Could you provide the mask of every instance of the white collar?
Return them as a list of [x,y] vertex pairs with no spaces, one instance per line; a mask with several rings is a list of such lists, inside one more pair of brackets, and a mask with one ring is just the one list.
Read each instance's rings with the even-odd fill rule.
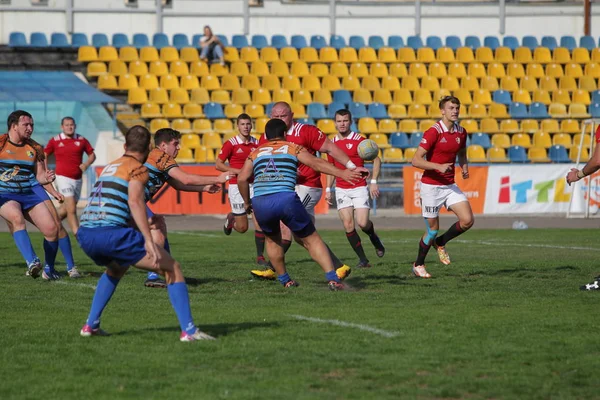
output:
[[439,122],[440,125],[443,129],[444,134],[446,132],[453,133],[457,131],[457,123],[453,123],[451,127],[452,130],[448,129],[445,125],[443,121],[443,120],[440,119]]
[[64,132],[61,132],[59,135],[60,139],[63,140],[77,139],[78,134],[74,133],[75,134],[71,137],[67,136]]

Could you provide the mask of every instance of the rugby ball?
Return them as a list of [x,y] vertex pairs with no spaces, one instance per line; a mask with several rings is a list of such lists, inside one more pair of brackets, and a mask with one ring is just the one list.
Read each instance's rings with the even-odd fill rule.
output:
[[378,146],[374,141],[369,139],[364,139],[366,140],[361,141],[357,148],[357,151],[360,158],[367,161],[371,161],[375,159],[379,154],[379,150]]

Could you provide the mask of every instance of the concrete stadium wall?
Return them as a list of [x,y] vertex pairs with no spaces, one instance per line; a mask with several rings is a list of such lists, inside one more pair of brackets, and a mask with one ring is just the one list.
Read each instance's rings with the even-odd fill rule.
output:
[[[137,9],[125,7],[123,0],[74,0],[75,10],[87,9],[91,12],[74,12],[72,31],[90,34],[101,32],[109,35],[117,32],[154,34],[159,26],[156,15],[148,12],[154,10],[156,0],[139,0]],[[205,24],[211,25],[215,32],[229,36],[244,33],[243,0],[173,0],[173,6],[164,10],[163,31],[167,34],[184,33],[190,35],[200,33]],[[308,5],[304,4],[284,4],[279,1],[265,0],[265,7],[250,9],[249,34],[277,35],[303,34],[307,36],[318,34],[326,36],[330,35],[329,5],[325,3]],[[499,8],[497,4],[424,4],[422,8],[421,35],[425,37],[431,35],[457,35],[461,37],[468,35],[500,35]],[[335,33],[347,37],[351,35],[399,35],[406,36],[415,34],[414,4],[371,5],[342,3],[337,6],[337,19]],[[583,8],[582,4],[536,5],[507,4],[506,9],[506,35],[522,36],[571,35],[578,37],[583,34]],[[68,21],[65,13],[59,10],[66,8],[66,0],[50,0],[48,6],[31,7],[29,0],[12,0],[11,6],[0,6],[0,43],[7,43],[10,32],[21,31],[27,34],[39,31],[49,34],[55,32],[67,32]],[[592,12],[592,34],[600,37],[600,6],[594,5]],[[25,11],[10,11],[26,7],[31,10]],[[99,14],[98,9],[111,12]]]

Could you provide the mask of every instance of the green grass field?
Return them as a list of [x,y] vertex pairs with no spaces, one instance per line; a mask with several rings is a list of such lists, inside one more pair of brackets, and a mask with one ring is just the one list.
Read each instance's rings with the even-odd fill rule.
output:
[[[277,283],[249,279],[255,247],[252,234],[225,236],[217,232],[172,233],[170,237],[174,256],[180,260],[189,282],[193,313],[198,326],[219,339],[212,342],[179,343],[179,327],[165,290],[143,288],[144,274],[134,269],[124,278],[103,316],[102,327],[113,336],[82,339],[78,333],[87,316],[95,285],[102,270],[91,263],[77,247],[74,254],[86,277],[76,281],[67,279],[52,283],[24,277],[25,267],[8,233],[0,235],[1,370],[0,399],[108,399],[137,398],[178,399],[404,399],[461,398],[549,399],[599,398],[600,346],[598,342],[598,309],[600,293],[578,291],[578,287],[600,273],[600,247],[594,230],[485,231],[474,229],[447,246],[454,264],[443,267],[432,251],[427,261],[432,280],[419,280],[409,275],[421,231],[381,231],[387,247],[386,257],[378,260],[364,233],[363,242],[374,267],[368,270],[354,270],[347,282],[353,289],[347,292],[329,292],[319,267],[295,244],[288,254],[288,271],[302,286],[286,290]],[[342,231],[321,233],[336,253],[352,265],[357,261]],[[40,234],[31,234],[37,250],[42,254]],[[65,271],[60,254],[57,266]]]

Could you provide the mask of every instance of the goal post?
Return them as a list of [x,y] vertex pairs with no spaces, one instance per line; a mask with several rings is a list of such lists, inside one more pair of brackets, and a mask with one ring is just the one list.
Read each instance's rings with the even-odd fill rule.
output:
[[[590,207],[592,184],[592,175],[573,184],[573,190],[569,202],[569,206],[566,214],[566,218],[576,218],[574,217],[586,218],[590,218]],[[573,146],[577,146],[578,151],[576,159],[575,168],[579,168],[581,164],[584,164],[589,160],[581,158],[587,148],[589,156],[592,157],[595,141],[595,130],[600,123],[600,119],[587,119],[582,122],[581,129],[581,135],[578,143],[573,143]],[[580,189],[580,185],[586,185],[587,182],[585,197]],[[585,140],[588,135],[590,140],[587,146]]]

